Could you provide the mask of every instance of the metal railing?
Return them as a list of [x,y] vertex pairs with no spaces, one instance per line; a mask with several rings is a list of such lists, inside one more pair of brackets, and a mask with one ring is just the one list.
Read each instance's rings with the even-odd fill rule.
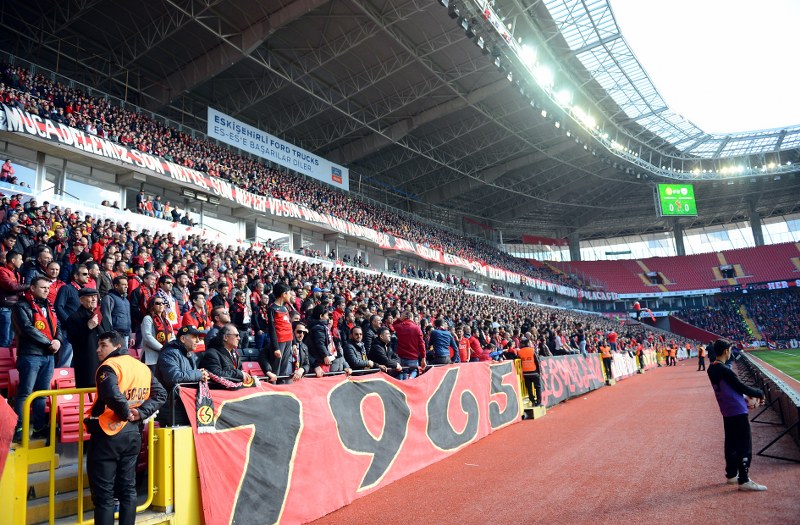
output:
[[[49,463],[48,490],[48,523],[54,525],[55,515],[56,426],[58,407],[58,397],[68,395],[78,395],[78,411],[80,420],[78,427],[78,452],[77,516],[76,525],[94,524],[94,519],[83,520],[84,506],[84,426],[82,420],[86,412],[85,394],[96,395],[96,388],[73,388],[38,391],[29,395],[23,404],[22,433],[20,464],[16,472],[15,485],[17,489],[24,487],[22,494],[27,493],[28,465],[39,463]],[[49,418],[49,438],[45,447],[30,449],[30,413],[32,404],[37,398],[51,397],[51,404]],[[147,499],[135,509],[137,513],[144,511],[152,504],[154,493],[154,422],[150,417],[148,427]],[[21,523],[26,523],[27,501],[23,498],[18,508]],[[118,519],[118,512],[114,515]]]

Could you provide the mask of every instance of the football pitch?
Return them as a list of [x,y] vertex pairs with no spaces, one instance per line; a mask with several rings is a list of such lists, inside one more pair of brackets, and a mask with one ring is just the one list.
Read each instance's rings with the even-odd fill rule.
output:
[[762,350],[749,352],[751,355],[755,356],[764,361],[777,368],[786,374],[800,381],[800,349],[784,349],[780,350]]

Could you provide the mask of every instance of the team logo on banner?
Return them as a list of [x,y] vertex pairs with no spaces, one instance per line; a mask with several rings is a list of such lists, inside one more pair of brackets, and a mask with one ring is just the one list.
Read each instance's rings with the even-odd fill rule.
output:
[[340,169],[335,167],[330,168],[332,169],[331,177],[333,181],[339,184],[342,184],[343,180],[342,173]]

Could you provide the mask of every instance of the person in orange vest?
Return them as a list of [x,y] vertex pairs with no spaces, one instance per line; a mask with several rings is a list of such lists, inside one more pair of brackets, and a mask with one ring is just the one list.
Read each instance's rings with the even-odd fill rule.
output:
[[677,345],[673,342],[668,350],[668,361],[667,366],[677,366],[677,362],[676,358],[677,352]]
[[639,370],[644,370],[645,366],[645,362],[644,345],[641,341],[636,346],[636,351],[637,359],[639,367]]
[[706,370],[705,363],[706,350],[704,345],[700,344],[698,347],[698,367],[697,371]]
[[87,470],[94,508],[94,522],[98,525],[114,525],[115,498],[119,500],[119,525],[134,525],[136,518],[137,493],[136,488],[136,463],[141,447],[143,421],[154,414],[166,401],[167,393],[145,364],[127,354],[122,336],[114,331],[108,331],[98,336],[97,356],[101,364],[96,372],[97,397],[90,410],[90,416],[83,420],[92,437],[87,457]]
[[542,406],[541,389],[541,379],[539,371],[539,361],[537,353],[527,338],[523,338],[520,342],[521,347],[518,352],[519,357],[521,360],[521,364],[523,375],[529,398],[533,406]]
[[600,347],[600,351],[603,362],[604,367],[606,371],[606,376],[609,380],[613,378],[611,366],[612,362],[612,356],[611,347],[608,342],[604,340]]

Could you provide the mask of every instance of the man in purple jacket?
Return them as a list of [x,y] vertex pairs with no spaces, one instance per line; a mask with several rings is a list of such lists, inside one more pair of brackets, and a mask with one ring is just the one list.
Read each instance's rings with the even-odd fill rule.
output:
[[764,399],[764,394],[762,390],[749,387],[740,381],[734,371],[725,364],[731,356],[732,342],[719,338],[713,345],[715,360],[709,367],[707,372],[723,417],[724,429],[724,449],[727,484],[737,484],[740,491],[766,491],[767,487],[750,480],[748,472],[752,456],[752,444],[747,403],[744,396]]

